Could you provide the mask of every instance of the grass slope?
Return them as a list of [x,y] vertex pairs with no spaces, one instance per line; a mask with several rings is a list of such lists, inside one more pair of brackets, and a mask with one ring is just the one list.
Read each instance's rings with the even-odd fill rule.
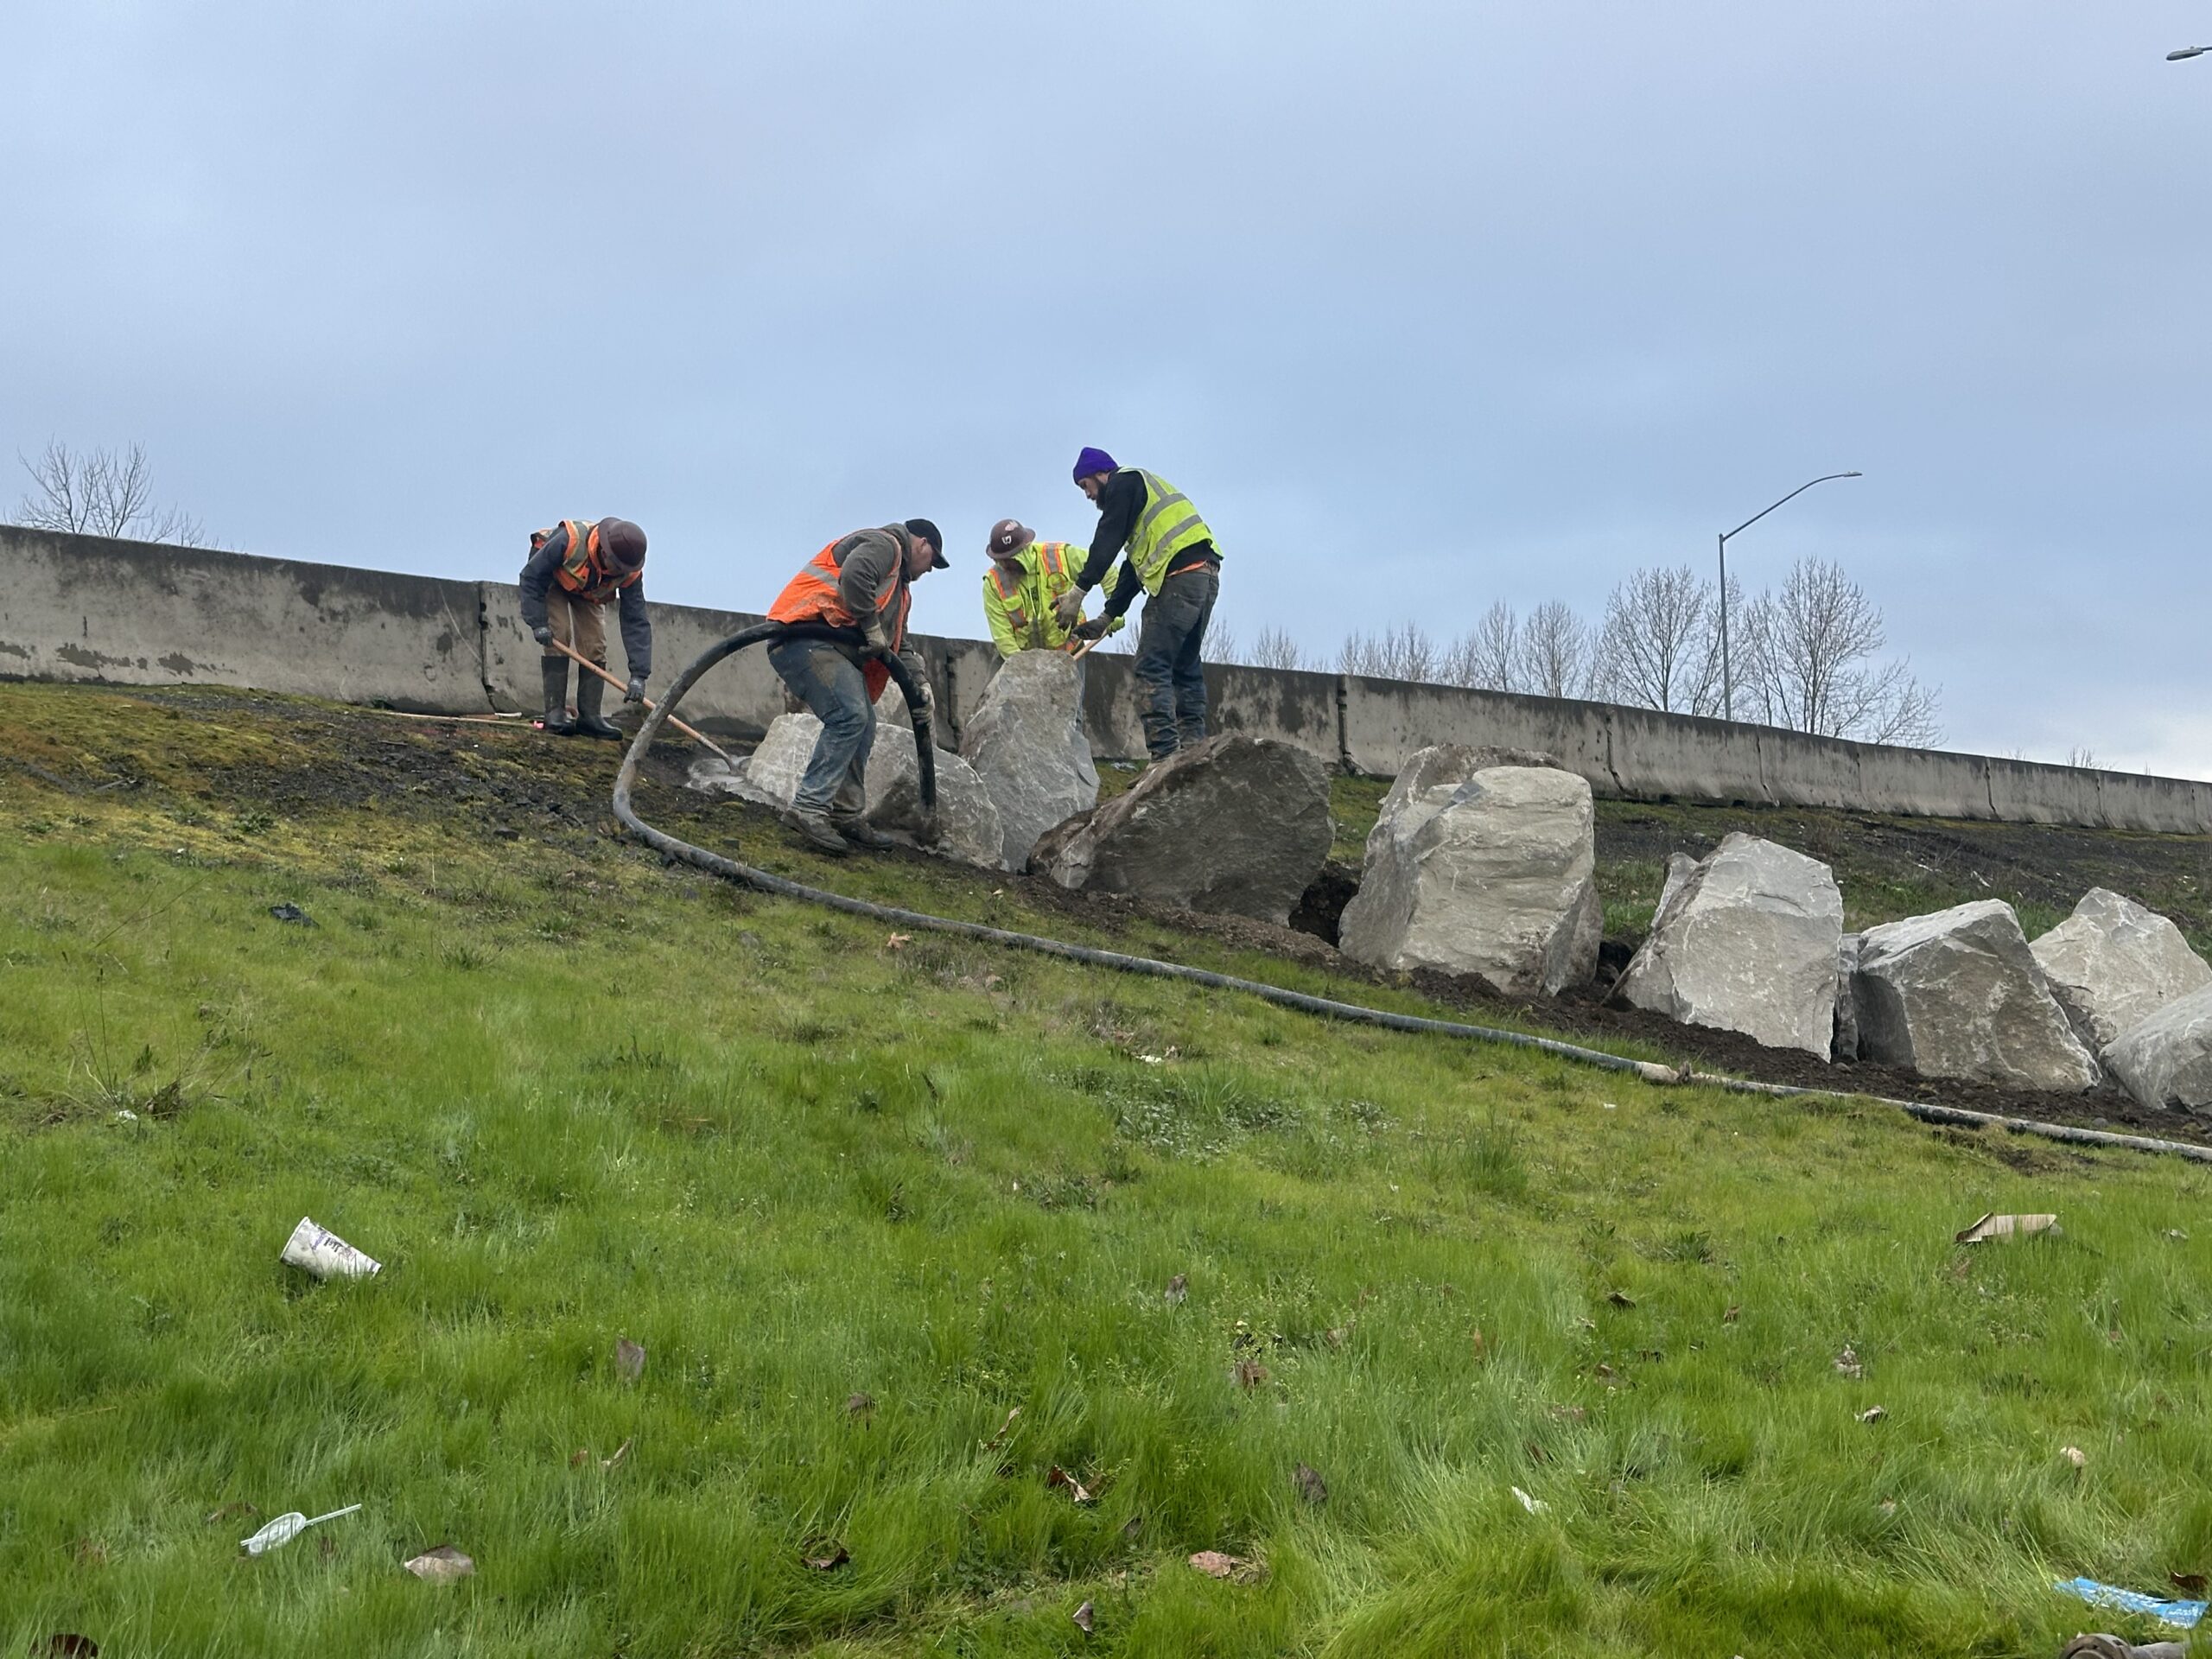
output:
[[[0,703],[0,1652],[77,1630],[118,1654],[879,1655],[2049,1654],[2073,1630],[2126,1622],[2059,1600],[2047,1582],[2077,1571],[2147,1588],[2212,1563],[2207,1239],[2187,1237],[2212,1180],[2192,1165],[1933,1135],[1879,1109],[1808,1109],[1634,1083],[1523,1054],[1319,1024],[1242,1000],[882,930],[672,873],[558,803],[612,774],[610,750],[245,698],[160,698],[9,685]],[[836,869],[837,885],[1064,932],[969,874],[880,860]],[[299,1216],[312,1213],[389,1264],[373,1282],[317,1287],[274,1260]],[[2065,1236],[1966,1251],[1949,1235],[1984,1209],[2061,1211]],[[259,1562],[235,1545],[270,1515],[365,1505]],[[448,1539],[480,1564],[458,1586],[417,1583],[398,1561]],[[1205,1548],[1261,1563],[1255,1582],[1216,1582],[1184,1564]],[[634,1384],[613,1359],[626,1336],[648,1353]]]

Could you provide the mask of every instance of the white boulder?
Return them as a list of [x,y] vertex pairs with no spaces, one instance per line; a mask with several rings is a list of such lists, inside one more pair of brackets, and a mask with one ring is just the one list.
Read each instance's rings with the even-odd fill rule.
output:
[[1421,766],[1420,756],[1400,780],[1414,778],[1415,786],[1394,790],[1368,842],[1360,887],[1339,922],[1339,949],[1357,960],[1393,969],[1423,968],[1479,975],[1510,995],[1555,994],[1592,976],[1600,940],[1602,913],[1594,880],[1594,811],[1587,781],[1564,770],[1511,766],[1481,768],[1461,780],[1449,766]]
[[1033,848],[1046,830],[1096,805],[1099,782],[1080,723],[1080,681],[1077,664],[1065,652],[1037,650],[1020,652],[1002,663],[985,690],[981,703],[963,728],[961,753],[980,776],[1000,815],[1005,867],[1018,871],[1027,868]]
[[2080,1040],[2046,984],[2010,905],[1992,899],[1872,928],[1863,935],[1853,990],[1862,1058],[1910,1067],[1931,1077],[1976,1079],[2022,1088],[2077,1091],[2092,1087],[2101,1077],[2095,1058]]
[[933,823],[921,807],[917,748],[909,732],[899,731],[887,742],[880,733],[864,773],[868,823],[886,833],[904,836],[928,851],[986,868],[1003,870],[1003,833],[997,810],[981,779],[962,757],[939,747],[934,754],[937,805]]
[[2177,1109],[2196,1113],[2212,1112],[2212,987],[2206,987],[2170,1002],[2116,1038],[2104,1052],[2105,1063],[2128,1093],[2139,1103],[2151,1109]]
[[2111,890],[2094,887],[2083,897],[2067,920],[2034,941],[2031,949],[2053,994],[2091,1047],[2099,1051],[2171,1002],[2212,985],[2212,969],[2191,950],[2174,922]]
[[1672,888],[1649,936],[1622,976],[1617,993],[1630,1003],[1684,1023],[1741,1033],[1770,1047],[1801,1049],[1827,1060],[1834,1035],[1842,912],[1840,892],[1827,866],[1780,845],[1741,833],[1732,833]]

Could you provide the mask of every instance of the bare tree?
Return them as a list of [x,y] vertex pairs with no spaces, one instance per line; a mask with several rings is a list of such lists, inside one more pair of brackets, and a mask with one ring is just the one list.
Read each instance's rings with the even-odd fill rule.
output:
[[1348,635],[1339,657],[1341,672],[1414,682],[1433,682],[1439,678],[1442,660],[1433,640],[1419,624],[1411,621],[1372,635],[1357,632]]
[[1218,620],[1209,621],[1202,648],[1205,660],[1224,664],[1242,663],[1241,646],[1234,628]]
[[1253,666],[1268,669],[1295,671],[1304,666],[1303,652],[1297,642],[1285,631],[1273,626],[1262,628],[1256,638],[1251,654]]
[[1707,715],[1719,711],[1720,670],[1713,588],[1687,567],[1640,569],[1614,588],[1608,600],[1599,648],[1602,683],[1616,701],[1665,711]]
[[1522,628],[1520,641],[1520,677],[1523,687],[1533,694],[1554,697],[1580,697],[1590,691],[1595,658],[1593,630],[1562,601],[1550,601],[1535,608]]
[[1769,724],[1816,734],[1923,746],[1941,741],[1937,690],[1922,685],[1904,660],[1873,661],[1886,641],[1881,612],[1838,565],[1805,557],[1794,565],[1779,593],[1762,594],[1743,610],[1741,662],[1746,670],[1745,690]]
[[2093,750],[2086,747],[2078,746],[2069,749],[2065,764],[2070,767],[2084,769],[2101,769],[2101,764]]
[[142,445],[134,443],[122,454],[101,448],[80,454],[55,438],[35,461],[18,455],[35,487],[20,500],[15,522],[29,527],[90,535],[168,543],[192,548],[215,545],[199,522],[174,505],[154,509],[149,465]]
[[1448,683],[1473,689],[1514,692],[1522,689],[1521,626],[1512,608],[1502,600],[1495,601],[1469,632],[1456,641],[1446,654],[1442,675]]

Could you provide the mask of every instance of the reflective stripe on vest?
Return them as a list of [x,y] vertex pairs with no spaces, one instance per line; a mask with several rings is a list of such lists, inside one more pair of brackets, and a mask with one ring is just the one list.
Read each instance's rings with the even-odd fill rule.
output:
[[[837,585],[840,567],[835,556],[836,542],[826,545],[791,580],[767,613],[770,620],[781,622],[819,621],[836,627],[857,627],[857,620],[840,601]],[[911,602],[911,589],[902,572],[876,605],[887,616],[887,632],[894,653],[902,646]],[[871,700],[879,697],[890,676],[880,661],[872,658],[863,664],[863,675]]]
[[[1007,623],[1015,636],[1025,636],[1028,648],[1057,649],[1071,637],[1072,630],[1060,628],[1052,608],[1057,601],[1075,582],[1068,566],[1068,543],[1033,543],[1021,558],[1010,562],[995,560],[987,577],[1006,612]],[[1020,601],[1033,575],[1038,589],[1039,613],[1034,618]],[[1037,556],[1033,573],[1026,556],[1033,552]]]
[[[596,601],[640,580],[642,569],[617,577],[607,566],[599,540],[597,521],[563,520],[558,528],[568,534],[568,547],[554,576],[564,590]],[[552,532],[542,532],[548,539]]]
[[1154,474],[1131,467],[1143,482],[1147,501],[1128,541],[1128,556],[1147,594],[1157,594],[1176,556],[1201,543],[1212,541],[1212,532],[1186,498]]

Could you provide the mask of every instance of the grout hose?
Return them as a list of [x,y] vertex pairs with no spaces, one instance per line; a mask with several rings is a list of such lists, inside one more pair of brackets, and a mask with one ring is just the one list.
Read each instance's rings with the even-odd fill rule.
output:
[[[1387,1011],[1322,997],[1230,975],[869,902],[802,884],[697,847],[649,825],[635,812],[632,795],[639,764],[677,705],[703,675],[731,655],[754,645],[788,637],[856,644],[857,634],[819,623],[757,624],[711,645],[686,666],[649,713],[625,754],[613,786],[613,810],[624,828],[668,858],[757,890],[912,930],[938,932],[1100,967],[1231,991],[1318,1016],[1414,1033],[1441,1035],[1528,1049],[1661,1084],[1690,1084],[1776,1097],[1866,1101],[1897,1109],[1925,1122],[1981,1128],[1993,1127],[2066,1142],[2168,1154],[2212,1164],[2210,1147],[1837,1090],[1752,1082],[1631,1058],[1525,1033]],[[896,657],[881,659],[906,702],[914,728],[922,804],[931,810],[937,802],[932,724],[910,671]]]

